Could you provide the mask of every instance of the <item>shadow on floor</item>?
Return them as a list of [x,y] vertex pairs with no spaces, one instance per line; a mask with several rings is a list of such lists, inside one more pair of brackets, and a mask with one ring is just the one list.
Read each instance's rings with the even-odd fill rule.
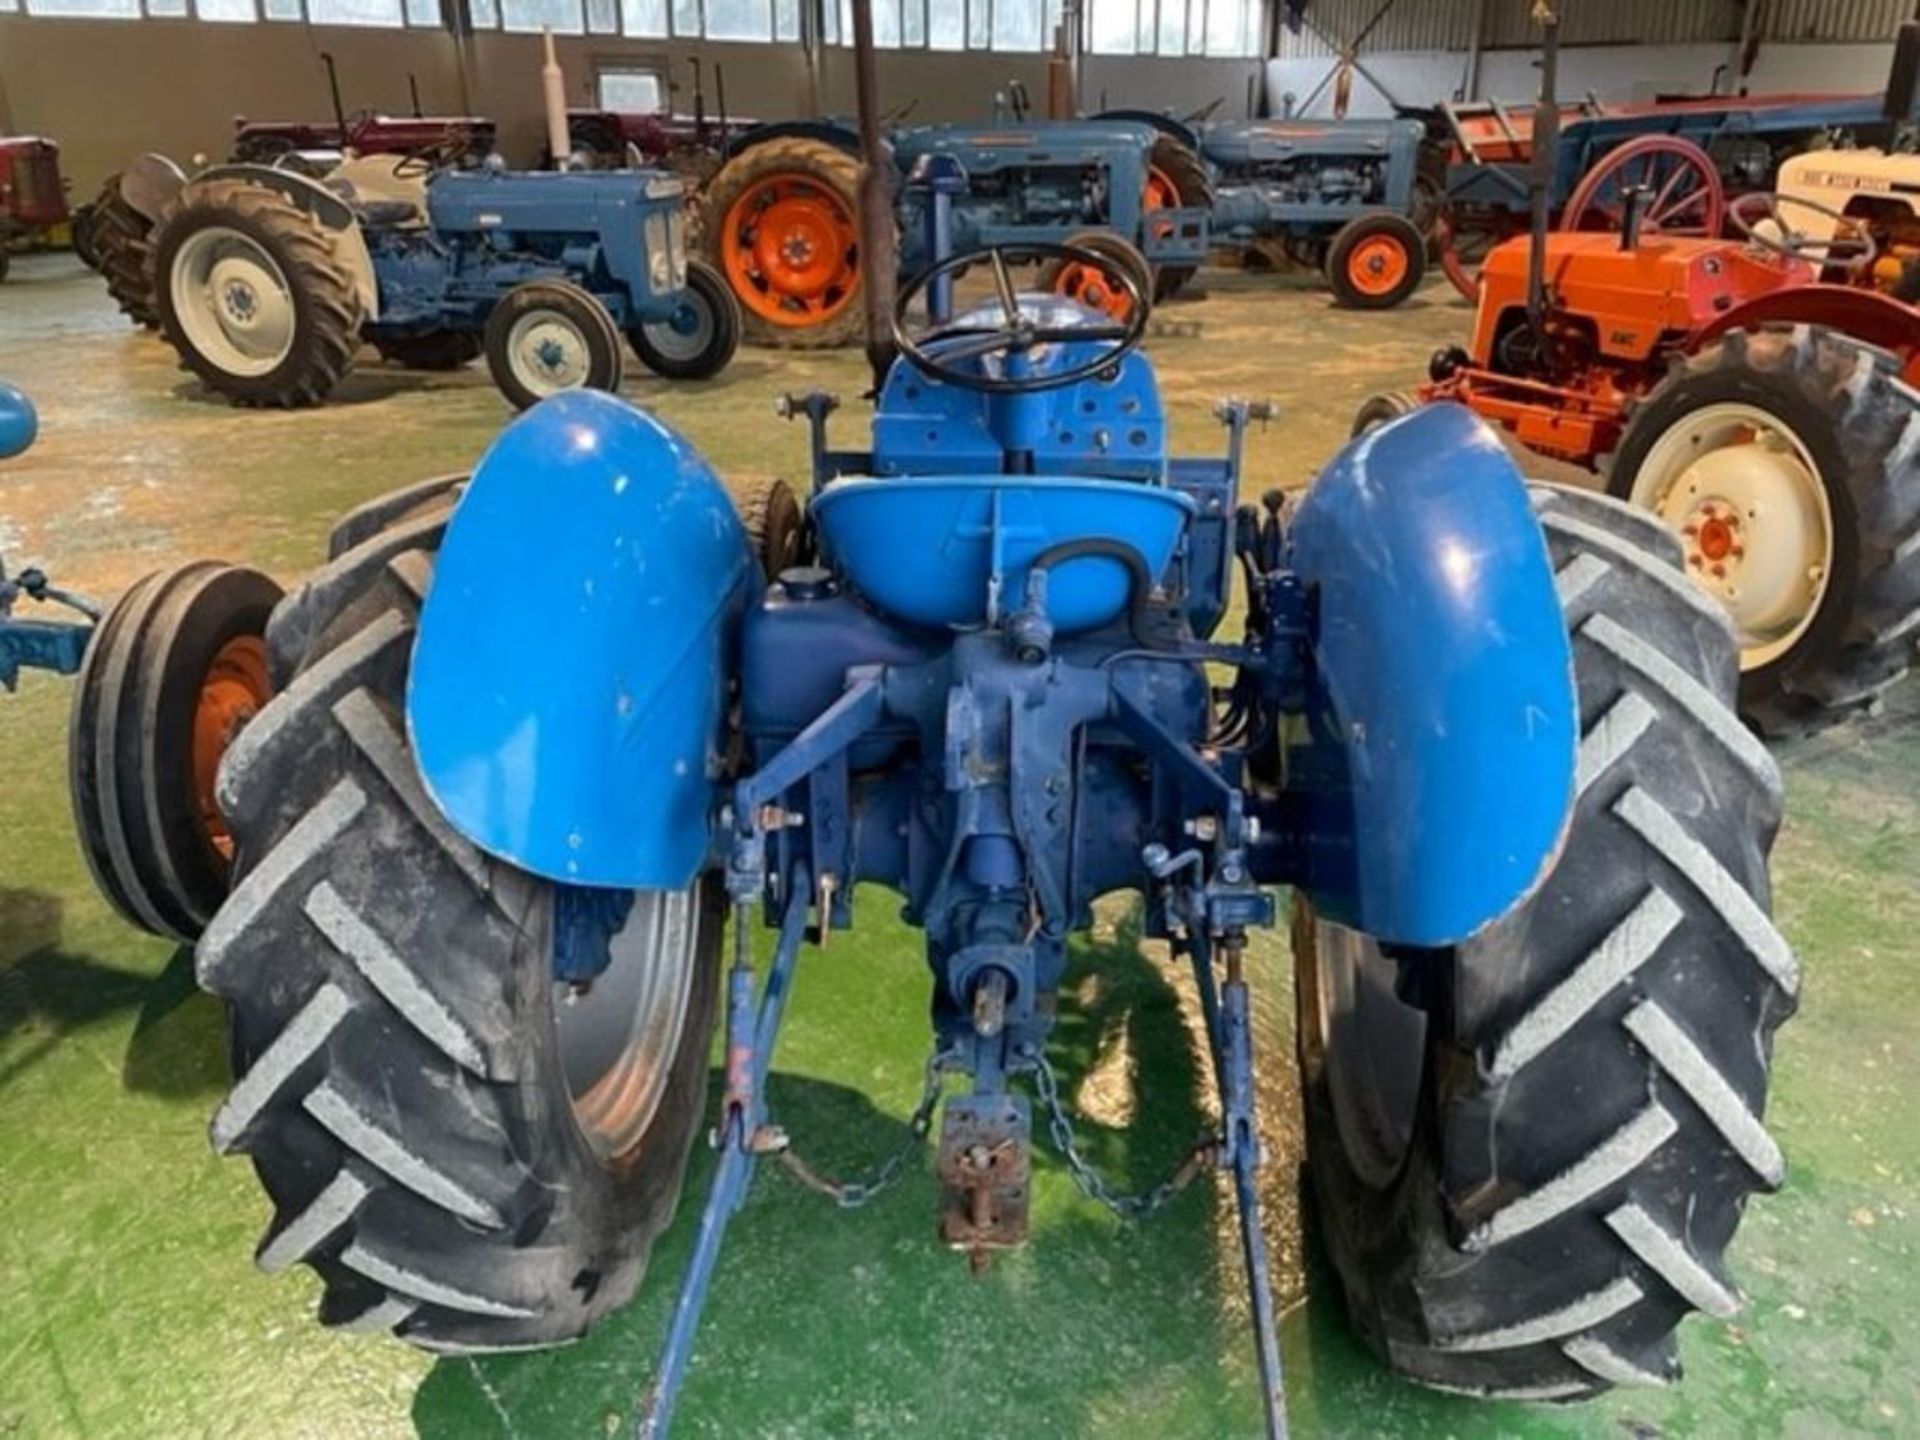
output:
[[226,1084],[228,1072],[223,1028],[217,1004],[195,987],[192,948],[180,945],[157,975],[144,976],[61,950],[57,943],[61,930],[61,901],[46,892],[0,888],[0,938],[17,955],[0,974],[0,1045],[19,1038],[0,1065],[0,1089],[4,1089],[58,1050],[69,1035],[128,1012],[135,1014],[122,1065],[122,1088],[139,1093],[182,1098],[218,1092]]
[[[1058,1433],[1111,1433],[1164,1420],[1161,1433],[1238,1433],[1257,1412],[1232,1211],[1204,1178],[1143,1226],[1124,1225],[1073,1191],[1036,1115],[1033,1239],[976,1278],[934,1239],[938,1191],[927,1154],[910,1163],[899,1185],[862,1212],[840,1212],[768,1165],[730,1231],[702,1325],[676,1432],[685,1435],[925,1435],[952,1433],[960,1415],[972,1434],[1028,1434],[1040,1413]],[[1145,1188],[1170,1171],[1209,1122],[1211,1077],[1169,971],[1146,956],[1129,928],[1109,942],[1076,946],[1049,1055],[1076,1116],[1080,1146],[1117,1188]],[[705,1150],[697,1153],[677,1221],[658,1246],[640,1297],[580,1343],[557,1352],[439,1361],[417,1392],[412,1419],[423,1436],[622,1433],[653,1369],[712,1165]],[[777,1072],[768,1091],[771,1111],[815,1168],[846,1179],[859,1174],[903,1137],[904,1125],[853,1088]],[[904,1115],[913,1098],[896,1095],[892,1108]]]

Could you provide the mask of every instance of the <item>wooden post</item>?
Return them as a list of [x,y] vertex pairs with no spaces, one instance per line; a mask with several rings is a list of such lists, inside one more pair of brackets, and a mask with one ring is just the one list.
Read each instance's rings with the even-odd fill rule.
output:
[[865,283],[866,347],[876,392],[882,385],[895,355],[892,333],[892,308],[897,289],[898,247],[890,184],[891,160],[885,149],[880,127],[871,0],[852,0],[857,100],[862,163],[859,197],[860,261]]

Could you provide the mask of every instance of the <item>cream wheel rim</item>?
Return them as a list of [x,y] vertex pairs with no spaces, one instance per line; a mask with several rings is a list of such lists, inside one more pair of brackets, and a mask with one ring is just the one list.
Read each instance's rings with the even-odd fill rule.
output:
[[577,325],[553,311],[535,311],[516,320],[509,333],[507,351],[514,373],[531,392],[542,397],[587,385],[591,370],[589,339]]
[[1688,577],[1726,609],[1739,633],[1742,671],[1754,670],[1781,657],[1803,638],[1819,612],[1830,580],[1835,540],[1831,504],[1809,447],[1791,427],[1766,409],[1748,403],[1726,402],[1703,406],[1673,423],[1651,446],[1632,483],[1631,501],[1657,514],[1681,540]]
[[176,252],[170,276],[170,292],[176,318],[193,350],[222,371],[238,377],[258,377],[272,373],[291,353],[298,321],[292,290],[281,267],[263,245],[230,227],[210,226],[192,233]]

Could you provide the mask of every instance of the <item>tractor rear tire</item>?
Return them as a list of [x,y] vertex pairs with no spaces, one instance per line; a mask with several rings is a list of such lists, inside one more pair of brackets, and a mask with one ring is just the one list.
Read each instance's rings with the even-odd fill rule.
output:
[[387,511],[401,518],[337,558],[281,605],[273,629],[281,643],[302,642],[296,676],[227,755],[218,792],[242,858],[235,888],[198,947],[199,981],[229,1005],[236,1084],[211,1124],[216,1149],[248,1153],[276,1211],[256,1257],[264,1271],[305,1262],[324,1282],[319,1320],[344,1329],[388,1331],[433,1352],[511,1350],[570,1341],[634,1293],[653,1240],[671,1220],[704,1106],[724,904],[714,884],[637,897],[608,969],[582,994],[555,985],[550,967],[556,886],[479,852],[451,829],[418,779],[402,715],[412,642],[449,506],[405,491]]
[[638,358],[662,378],[681,380],[707,380],[723,371],[736,353],[743,324],[741,307],[721,273],[703,261],[693,259],[687,266],[685,316],[693,325],[686,334],[676,329],[672,320],[637,324],[628,331],[628,340]]
[[[237,406],[255,408],[306,408],[322,403],[351,368],[363,319],[361,295],[331,231],[278,190],[245,179],[216,179],[187,184],[164,210],[154,228],[153,267],[155,302],[164,333],[188,371]],[[286,338],[276,346],[268,332],[253,332],[253,318],[284,307]],[[243,266],[246,278],[221,282],[245,299],[245,310],[236,312],[226,290],[215,294],[215,278]]]
[[[1174,191],[1179,207],[1210,211],[1214,202],[1213,186],[1205,166],[1197,155],[1184,144],[1168,135],[1154,140],[1149,165]],[[1156,304],[1172,298],[1193,279],[1199,267],[1192,265],[1158,266],[1150,297]]]
[[[1890,355],[1833,331],[1804,326],[1734,333],[1683,362],[1639,405],[1608,467],[1608,489],[1617,497],[1652,506],[1660,441],[1709,406],[1738,406],[1764,412],[1797,438],[1816,473],[1827,513],[1831,555],[1804,626],[1787,643],[1751,644],[1742,656],[1741,713],[1760,733],[1776,739],[1810,733],[1865,711],[1907,673],[1920,635],[1920,448],[1920,395],[1901,382],[1898,364]],[[1704,583],[1711,578],[1704,563],[1688,570]],[[1669,514],[1677,529],[1685,517]]]
[[1339,305],[1349,309],[1377,310],[1397,307],[1417,290],[1425,277],[1427,240],[1413,222],[1393,211],[1376,211],[1356,217],[1337,231],[1327,250],[1323,269]]
[[371,343],[384,361],[411,370],[430,372],[448,372],[464,368],[480,356],[483,348],[481,337],[474,332],[462,330],[439,330],[407,335],[377,335],[370,337]]
[[1781,814],[1781,781],[1770,755],[1733,715],[1736,651],[1728,626],[1679,573],[1673,539],[1642,513],[1601,496],[1541,486],[1535,492],[1573,645],[1582,729],[1571,830],[1550,874],[1517,910],[1458,947],[1390,955],[1369,939],[1297,909],[1294,940],[1310,1172],[1318,1224],[1358,1330],[1395,1371],[1433,1387],[1485,1396],[1570,1401],[1619,1385],[1665,1384],[1680,1372],[1673,1331],[1692,1309],[1728,1316],[1740,1303],[1723,1258],[1750,1191],[1779,1186],[1784,1162],[1762,1125],[1773,1031],[1795,1008],[1798,965],[1770,918],[1767,858]]
[[127,922],[150,933],[190,943],[200,934],[229,891],[232,842],[213,804],[213,784],[219,757],[271,697],[263,632],[282,591],[259,571],[199,561],[141,578],[117,601],[92,635],[73,693],[68,745],[69,789],[76,832],[97,889]]
[[133,324],[149,330],[159,330],[160,324],[150,270],[153,223],[125,201],[120,192],[120,174],[109,175],[93,203],[88,242],[95,258],[89,262],[103,276],[110,296]]
[[[852,154],[824,141],[789,136],[755,145],[732,157],[709,181],[703,198],[701,236],[711,261],[740,302],[747,344],[786,349],[836,348],[857,343],[863,330],[866,263],[858,244],[860,162]],[[788,204],[795,239],[810,247],[800,273],[771,276],[753,242],[759,221],[777,204]],[[818,272],[811,262],[816,252],[825,252]],[[774,283],[785,279],[788,290]]]
[[[1131,307],[1123,304],[1126,295],[1109,287],[1097,269],[1077,261],[1060,258],[1045,263],[1036,282],[1042,291],[1065,298],[1124,322],[1130,317]],[[1151,309],[1157,291],[1154,270],[1142,252],[1118,233],[1108,230],[1092,230],[1071,234],[1064,243],[1067,248],[1088,250],[1105,258],[1127,272],[1134,282],[1143,303]]]

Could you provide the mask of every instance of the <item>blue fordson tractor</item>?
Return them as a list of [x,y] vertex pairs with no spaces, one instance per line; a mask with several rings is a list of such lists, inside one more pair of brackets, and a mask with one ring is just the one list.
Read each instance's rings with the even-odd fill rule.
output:
[[492,167],[448,169],[432,151],[421,155],[353,157],[318,180],[284,167],[220,165],[188,179],[161,157],[147,156],[120,179],[128,215],[153,217],[143,237],[146,294],[138,297],[183,361],[208,387],[239,405],[284,407],[319,404],[344,377],[363,341],[400,365],[431,370],[458,369],[484,353],[495,382],[517,408],[569,388],[617,389],[623,376],[623,339],[649,368],[668,379],[704,379],[725,368],[739,340],[739,313],[718,274],[688,255],[682,181],[661,172],[511,173]]
[[[1126,262],[1150,297],[1168,297],[1205,261],[1208,245],[1206,179],[1195,156],[1151,127],[1129,121],[1038,121],[1019,103],[989,123],[893,127],[886,136],[895,171],[901,276],[910,278],[937,260],[929,208],[938,202],[946,211],[951,254],[995,245],[1066,244],[1105,251]],[[860,332],[865,269],[858,237],[859,134],[851,121],[827,120],[758,125],[736,139],[701,197],[703,243],[743,307],[747,336],[753,343],[790,348],[818,348],[849,344]],[[1057,261],[1048,263],[1039,284],[1095,308],[1117,313],[1125,298],[1105,285],[1106,272]],[[936,162],[953,183],[939,198],[911,178]]]
[[[1431,407],[1356,440],[1297,503],[1240,504],[1243,437],[1261,407],[1224,402],[1225,455],[1175,457],[1138,307],[1127,322],[1012,286],[1017,265],[1069,260],[1134,293],[1139,277],[1107,252],[1046,248],[958,254],[906,289],[867,448],[835,448],[826,395],[782,402],[813,430],[814,480],[804,507],[781,485],[736,502],[684,437],[614,398],[555,396],[505,430],[473,474],[377,500],[342,521],[326,564],[275,609],[265,637],[276,695],[226,750],[216,794],[238,858],[235,887],[198,944],[198,978],[229,1006],[238,1079],[211,1124],[219,1150],[249,1155],[274,1207],[258,1263],[318,1271],[325,1324],[388,1332],[438,1353],[511,1349],[570,1340],[633,1294],[703,1132],[721,1152],[662,1356],[641,1401],[640,1433],[666,1432],[722,1237],[759,1160],[789,1147],[765,1083],[802,950],[892,890],[926,944],[871,982],[928,987],[932,1035],[913,1143],[934,1129],[940,1239],[979,1260],[1026,1239],[1037,1117],[1086,1195],[1134,1216],[1176,1191],[1122,1197],[1086,1164],[1049,1053],[1068,948],[1106,897],[1136,895],[1144,934],[1190,967],[1217,1085],[1217,1127],[1181,1174],[1214,1172],[1236,1199],[1270,1434],[1286,1422],[1258,1203],[1254,1072],[1283,1041],[1253,1027],[1247,946],[1290,902],[1311,1176],[1353,1322],[1394,1370],[1475,1394],[1572,1398],[1673,1377],[1681,1317],[1738,1305],[1722,1257],[1749,1191],[1779,1184],[1782,1159],[1761,1124],[1771,1032],[1794,1006],[1796,962],[1768,918],[1767,856],[1781,805],[1775,766],[1733,716],[1734,637],[1679,573],[1675,543],[1653,520],[1599,496],[1524,485],[1493,436],[1463,408]],[[966,264],[993,276],[992,304],[911,334],[914,292]],[[711,1029],[727,1036],[717,1116],[706,1105]],[[762,976],[750,942],[760,919],[778,932]],[[1224,625],[1237,581],[1245,627]]]
[[1197,155],[1204,164],[1210,204],[1210,240],[1213,247],[1268,261],[1278,257],[1323,274],[1341,305],[1377,310],[1397,306],[1414,292],[1425,278],[1429,234],[1440,212],[1445,155],[1432,144],[1429,127],[1412,118],[1323,120],[1288,118],[1188,122],[1150,111],[1114,110],[1098,118],[1151,125],[1179,151]]

